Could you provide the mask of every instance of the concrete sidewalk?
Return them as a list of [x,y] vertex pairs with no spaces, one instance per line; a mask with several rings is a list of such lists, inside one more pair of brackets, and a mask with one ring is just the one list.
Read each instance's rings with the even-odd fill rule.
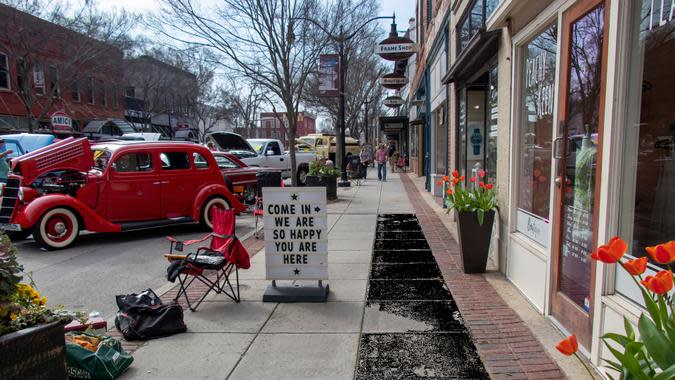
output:
[[384,213],[412,213],[412,208],[398,176],[391,174],[389,182],[383,183],[371,179],[358,186],[338,190],[339,201],[329,204],[328,215],[329,282],[330,286],[329,302],[325,304],[278,304],[261,302],[264,290],[269,282],[265,280],[264,250],[254,255],[251,268],[240,272],[241,296],[242,302],[238,304],[221,295],[210,296],[195,313],[185,310],[185,321],[188,327],[187,333],[146,342],[135,351],[133,364],[123,378],[130,379],[347,379],[354,378],[365,306],[366,290],[375,234],[377,215]]

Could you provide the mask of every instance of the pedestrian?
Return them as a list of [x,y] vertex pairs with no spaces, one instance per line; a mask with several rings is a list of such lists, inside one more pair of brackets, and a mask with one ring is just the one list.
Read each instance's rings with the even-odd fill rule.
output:
[[391,168],[392,172],[395,172],[395,163],[396,163],[395,159],[396,151],[396,147],[393,141],[390,141],[388,146],[387,153],[388,158]]
[[[10,169],[8,162],[7,156],[14,152],[11,150],[5,150],[4,152],[0,152],[0,183],[7,183],[8,174]],[[4,148],[4,139],[0,139],[0,149]]]
[[378,180],[386,182],[386,178],[387,150],[383,144],[379,146],[379,147],[375,154],[375,160],[378,166]]
[[367,178],[367,170],[369,162],[371,158],[367,148],[367,145],[363,145],[361,149],[359,156],[363,171],[364,171],[364,179]]

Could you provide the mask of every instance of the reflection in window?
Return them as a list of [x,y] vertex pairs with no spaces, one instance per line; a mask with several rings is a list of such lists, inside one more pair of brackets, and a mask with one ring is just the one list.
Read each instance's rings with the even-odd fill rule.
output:
[[149,153],[131,153],[120,156],[116,161],[114,166],[115,171],[120,173],[127,172],[139,172],[152,171],[152,162],[151,157]]
[[490,183],[496,183],[497,171],[497,157],[498,111],[498,66],[494,66],[490,71],[489,76],[488,107],[488,118],[487,143],[485,169],[487,173],[486,181]]
[[[675,236],[675,122],[673,89],[675,85],[675,22],[670,2],[663,3],[644,0],[640,15],[636,10],[634,24],[639,33],[634,33],[630,51],[633,55],[630,68],[629,108],[627,112],[627,132],[625,136],[622,195],[622,201],[620,235],[629,242],[632,255],[636,257],[646,256],[645,247],[672,240]],[[650,267],[656,270],[667,267],[650,261]],[[626,285],[617,282],[617,290],[623,291]]]
[[162,162],[162,169],[167,170],[182,170],[189,169],[190,166],[187,154],[182,152],[164,152],[166,153],[161,153],[160,158]]
[[466,88],[462,87],[458,92],[458,153],[457,168],[460,172],[460,175],[468,177],[466,171],[466,122],[467,115],[466,104]]
[[458,54],[465,49],[472,37],[482,28],[484,29],[486,21],[493,12],[501,0],[476,0],[471,5],[464,18],[460,23],[458,30]]
[[519,133],[520,160],[518,175],[519,179],[518,198],[518,208],[547,221],[549,220],[551,159],[552,155],[553,117],[556,63],[557,27],[554,23],[525,46],[525,51],[522,86],[523,90],[521,104],[521,119]]
[[193,158],[195,166],[198,169],[202,169],[207,168],[209,167],[208,162],[201,154],[195,152],[194,154],[193,152]]
[[220,169],[231,169],[238,168],[238,166],[233,162],[231,160],[224,156],[215,156],[216,161]]

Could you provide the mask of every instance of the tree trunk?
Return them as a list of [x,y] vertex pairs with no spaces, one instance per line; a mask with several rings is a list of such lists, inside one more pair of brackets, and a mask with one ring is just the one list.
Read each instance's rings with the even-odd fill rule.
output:
[[298,186],[297,173],[296,154],[295,147],[296,125],[296,114],[292,109],[292,105],[286,108],[292,111],[287,112],[287,117],[289,129],[288,128],[289,147],[291,171],[291,180],[292,186]]

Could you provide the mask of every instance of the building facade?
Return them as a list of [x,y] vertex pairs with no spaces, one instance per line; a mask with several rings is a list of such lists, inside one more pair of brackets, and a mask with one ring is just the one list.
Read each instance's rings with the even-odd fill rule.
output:
[[[257,129],[257,138],[271,138],[281,140],[284,146],[288,148],[287,126],[286,113],[264,112],[260,114],[260,125]],[[305,112],[297,112],[296,137],[300,137],[312,133],[316,133],[316,120],[314,116]]]
[[[589,253],[615,235],[628,241],[630,257],[646,257],[645,247],[675,239],[675,188],[669,185],[673,178],[675,146],[675,98],[670,94],[675,78],[672,68],[675,63],[675,4],[669,0],[465,0],[425,2],[417,1],[419,51],[409,93],[411,135],[419,136],[410,147],[412,157],[424,162],[412,168],[416,174],[427,176],[427,188],[436,194],[443,194],[432,179],[455,168],[468,178],[482,168],[496,188],[499,210],[492,239],[492,264],[516,286],[531,305],[564,332],[577,334],[582,351],[603,374],[602,359],[612,357],[599,338],[605,333],[623,331],[623,317],[635,324],[644,308],[638,288],[622,270],[590,260]],[[666,267],[650,261],[647,275]]]
[[2,24],[0,31],[0,132],[28,131],[31,124],[33,131],[55,132],[51,124],[52,116],[60,116],[60,120],[71,120],[71,128],[61,125],[57,132],[65,134],[76,133],[91,119],[123,118],[123,110],[121,86],[123,76],[122,69],[122,52],[118,49],[57,25],[4,5],[0,5],[0,17]]

